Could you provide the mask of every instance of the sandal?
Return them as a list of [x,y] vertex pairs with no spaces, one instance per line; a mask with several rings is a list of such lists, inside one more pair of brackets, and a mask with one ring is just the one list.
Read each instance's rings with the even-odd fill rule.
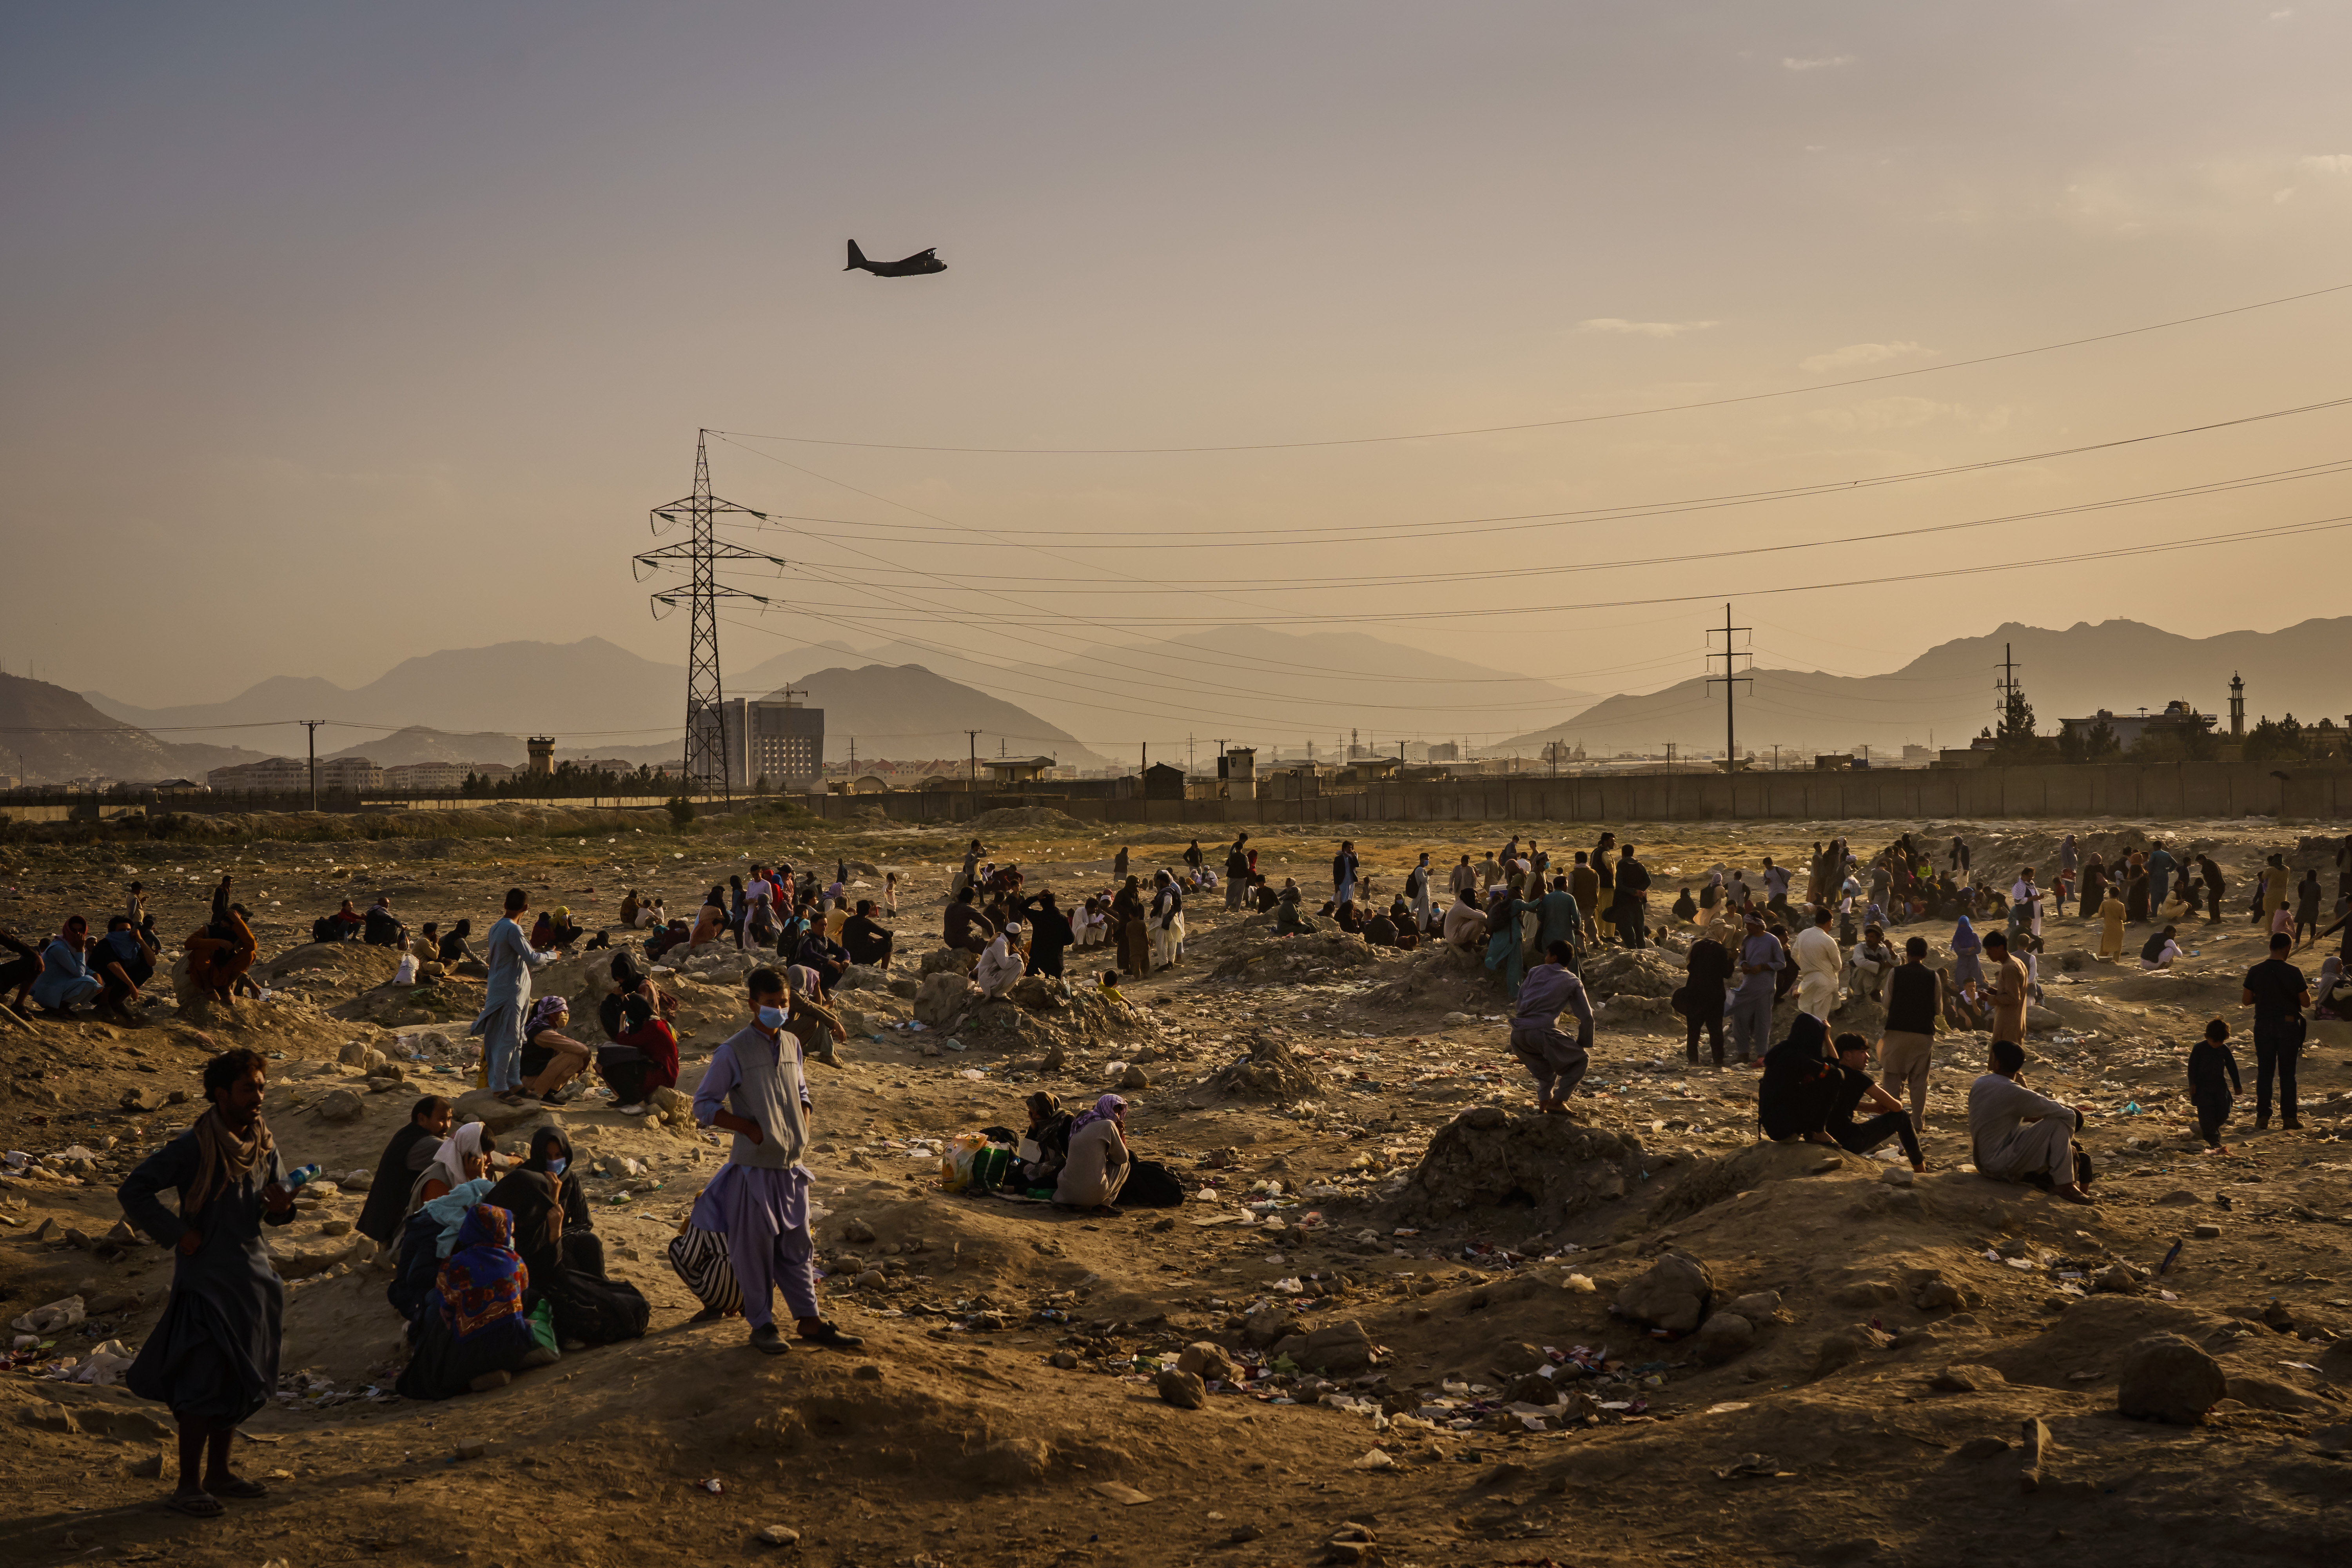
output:
[[221,1481],[208,1484],[208,1492],[215,1497],[245,1500],[259,1499],[268,1495],[268,1488],[262,1483],[232,1475]]
[[175,1493],[166,1500],[166,1506],[189,1517],[200,1519],[216,1519],[226,1512],[221,1503],[210,1494],[199,1491],[193,1493]]

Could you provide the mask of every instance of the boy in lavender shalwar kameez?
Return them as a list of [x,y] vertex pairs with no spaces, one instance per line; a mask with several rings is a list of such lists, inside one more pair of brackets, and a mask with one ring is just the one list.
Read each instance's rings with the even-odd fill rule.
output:
[[774,1355],[791,1348],[773,1323],[772,1291],[781,1290],[803,1341],[829,1348],[859,1349],[864,1342],[822,1319],[817,1310],[809,1208],[811,1174],[800,1162],[807,1145],[810,1106],[798,1037],[784,1030],[786,983],[778,970],[762,967],[747,977],[754,1021],[716,1048],[693,1100],[698,1124],[722,1128],[736,1134],[729,1158],[695,1202],[691,1225],[726,1235],[753,1349]]

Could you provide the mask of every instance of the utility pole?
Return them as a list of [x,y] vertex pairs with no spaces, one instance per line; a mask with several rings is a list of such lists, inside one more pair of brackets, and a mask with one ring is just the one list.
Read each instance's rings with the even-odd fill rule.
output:
[[[714,519],[719,513],[741,513],[765,521],[767,515],[712,495],[707,453],[707,429],[698,432],[691,494],[651,510],[648,520],[656,535],[684,515],[691,525],[688,541],[635,556],[635,566],[650,570],[663,563],[684,563],[688,578],[684,590],[689,600],[689,641],[684,763],[687,777],[699,780],[707,794],[714,780],[724,797],[731,800],[732,777],[729,764],[715,605],[719,597],[745,598],[765,605],[767,599],[717,584],[716,574],[720,561],[752,560],[772,563],[773,558],[715,539]],[[653,595],[655,604],[676,609],[680,590],[676,584]]]
[[2011,657],[2012,644],[2004,642],[2003,678],[1997,684],[1997,689],[2000,694],[2000,700],[1997,706],[1997,719],[1995,732],[2000,734],[2001,726],[2006,723],[2010,707],[2010,699],[2016,689],[2014,659]]
[[309,742],[309,775],[310,804],[310,809],[314,814],[320,810],[319,805],[315,736],[316,729],[325,721],[300,721],[307,728]]
[[968,779],[968,794],[976,794],[977,763],[976,759],[976,737],[979,730],[968,730],[969,774]]
[[[1706,685],[1720,681],[1726,686],[1726,772],[1738,772],[1738,759],[1736,740],[1734,693],[1735,682],[1745,681],[1752,687],[1752,678],[1736,675],[1734,634],[1753,629],[1733,626],[1731,620],[1731,605],[1726,603],[1726,622],[1721,630],[1726,638],[1725,650],[1719,656],[1710,651],[1706,658],[1709,664],[1718,656],[1725,661],[1726,668],[1723,677],[1707,676]],[[1710,628],[1708,636],[1711,644],[1714,629]]]
[[1777,742],[1772,747],[1772,761],[1771,765],[1772,771],[1780,771],[1779,753],[1780,747]]
[[1187,743],[1187,763],[1186,773],[1188,777],[1194,772],[1196,763],[1194,739],[1192,733],[1188,731]]

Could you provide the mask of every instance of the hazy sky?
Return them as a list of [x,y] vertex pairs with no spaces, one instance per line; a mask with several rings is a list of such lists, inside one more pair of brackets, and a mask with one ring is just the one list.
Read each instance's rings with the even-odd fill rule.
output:
[[[1730,595],[1766,661],[1866,674],[2009,618],[2055,626],[2126,615],[2193,634],[2341,613],[2352,532],[1940,579],[1927,574],[2352,515],[2352,483],[2335,474],[1903,540],[1853,537],[2069,508],[2352,458],[2352,407],[1981,472],[1663,517],[1483,530],[1465,521],[1831,484],[2152,434],[2351,395],[2352,291],[2114,341],[1858,387],[1822,383],[1979,358],[2352,282],[2352,15],[2340,4],[1780,5],[123,5],[91,1],[1,12],[0,439],[11,585],[0,663],[146,705],[215,700],[279,673],[358,683],[433,648],[594,634],[681,661],[684,617],[655,623],[627,559],[650,542],[645,510],[687,489],[696,428],[937,447],[1137,447],[1323,441],[1554,420],[1799,388],[1732,406],[1444,440],[1151,456],[948,453],[715,440],[719,492],[794,520],[739,538],[797,563],[768,614],[730,611],[727,658],[740,668],[804,639],[911,637],[1009,662],[1222,621],[1363,630],[1595,690],[1648,688],[1698,672],[1702,625]],[[1100,743],[1126,745],[1248,704],[1131,688],[1106,670]],[[850,236],[878,258],[937,245],[949,272],[901,280],[839,271]],[[1710,561],[1707,552],[1821,541],[1830,546]],[[1490,715],[1496,734],[1563,715]]]

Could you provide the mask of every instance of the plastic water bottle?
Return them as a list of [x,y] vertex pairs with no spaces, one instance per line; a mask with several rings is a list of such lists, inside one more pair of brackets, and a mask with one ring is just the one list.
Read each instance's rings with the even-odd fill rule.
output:
[[298,1168],[289,1174],[284,1184],[286,1190],[289,1192],[295,1191],[310,1182],[319,1179],[323,1173],[322,1165],[316,1163],[310,1163]]

